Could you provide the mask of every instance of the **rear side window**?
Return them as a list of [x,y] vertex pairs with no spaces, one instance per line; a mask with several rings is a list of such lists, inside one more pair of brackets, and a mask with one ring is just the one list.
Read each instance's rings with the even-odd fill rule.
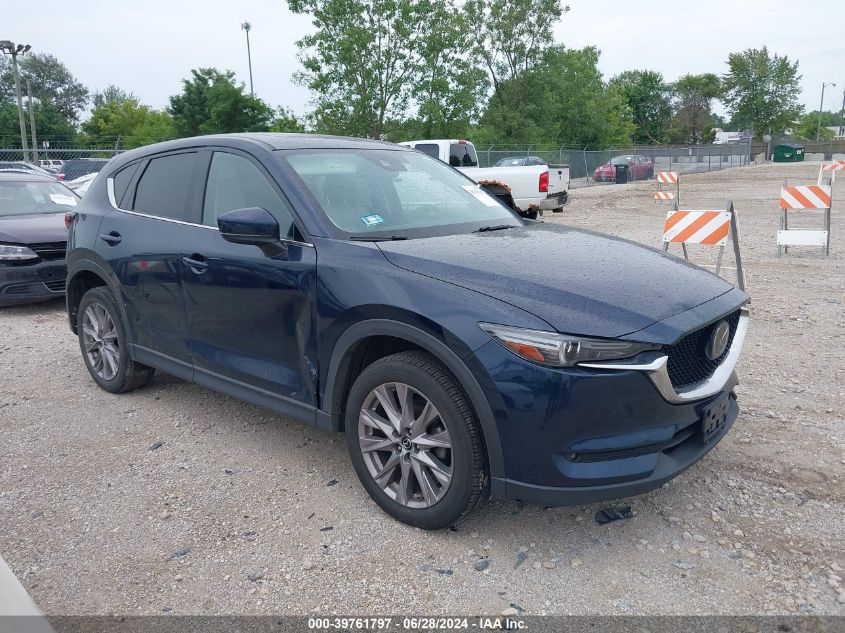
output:
[[192,152],[159,157],[150,160],[139,180],[135,192],[133,210],[142,213],[169,219],[191,222],[198,220],[193,214],[191,194],[197,158],[197,154]]
[[210,226],[217,226],[217,219],[220,214],[233,210],[252,207],[260,207],[270,212],[279,222],[281,236],[292,238],[296,235],[292,215],[288,207],[259,168],[248,159],[238,155],[224,152],[214,152],[207,180],[203,210],[203,224]]
[[118,172],[113,177],[113,186],[115,201],[118,207],[123,207],[122,202],[127,189],[140,163],[135,163],[124,168]]
[[417,145],[413,148],[435,158],[439,158],[439,148],[437,144],[432,144],[422,143]]
[[452,143],[450,146],[450,155],[449,164],[454,167],[478,167],[478,162],[477,156],[473,146],[466,143]]

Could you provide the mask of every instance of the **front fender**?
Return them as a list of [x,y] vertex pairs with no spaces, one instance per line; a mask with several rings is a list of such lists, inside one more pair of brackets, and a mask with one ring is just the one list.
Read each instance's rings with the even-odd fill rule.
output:
[[320,426],[330,426],[339,431],[341,403],[337,402],[337,381],[342,380],[348,367],[350,350],[360,341],[373,336],[389,336],[406,340],[429,352],[455,376],[475,410],[484,437],[491,477],[504,477],[504,462],[501,445],[492,410],[477,380],[463,359],[444,343],[428,332],[403,322],[386,319],[373,319],[356,323],[345,330],[336,341],[329,363],[321,414],[330,418],[323,420]]

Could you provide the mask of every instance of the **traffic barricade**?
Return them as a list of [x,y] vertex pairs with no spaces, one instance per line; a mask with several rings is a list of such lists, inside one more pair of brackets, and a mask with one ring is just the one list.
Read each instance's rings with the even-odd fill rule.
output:
[[[780,202],[780,225],[777,235],[778,256],[788,251],[788,246],[821,246],[825,255],[829,255],[832,196],[832,185],[802,185],[800,186],[785,186],[781,189]],[[823,210],[823,229],[789,228],[789,213],[803,210]]]
[[672,171],[661,171],[656,174],[657,184],[657,191],[654,196],[655,200],[662,201],[667,201],[676,200],[676,207],[680,202],[680,182],[679,173]]

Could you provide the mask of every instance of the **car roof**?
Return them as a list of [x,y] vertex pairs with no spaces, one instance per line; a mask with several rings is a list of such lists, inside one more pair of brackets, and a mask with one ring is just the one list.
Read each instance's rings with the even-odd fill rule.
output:
[[22,169],[10,168],[3,168],[0,165],[0,180],[5,181],[23,181],[46,182],[57,182],[54,178],[31,171]]
[[250,146],[273,150],[326,149],[386,149],[398,151],[414,151],[406,147],[384,141],[339,136],[299,133],[261,133],[239,133],[197,136],[162,142],[127,151],[116,156],[111,161],[109,171],[114,171],[135,160],[159,153],[182,149],[198,148],[215,145],[227,147],[246,149]]

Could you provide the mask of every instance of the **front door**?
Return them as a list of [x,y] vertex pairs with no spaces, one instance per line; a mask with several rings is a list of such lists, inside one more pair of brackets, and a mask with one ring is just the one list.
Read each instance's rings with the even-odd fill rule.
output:
[[[313,299],[315,295],[316,250],[304,243],[295,226],[290,208],[278,188],[260,164],[251,157],[227,151],[215,151],[211,157],[204,197],[202,223],[208,227],[189,244],[184,245],[182,277],[189,332],[188,343],[195,367],[195,380],[202,384],[225,388],[221,381],[236,389],[252,388],[307,405],[315,405],[317,369],[316,346],[313,324]],[[248,207],[261,207],[273,214],[280,224],[282,246],[266,254],[258,246],[233,244],[225,241],[217,230],[217,216],[228,211]]]

